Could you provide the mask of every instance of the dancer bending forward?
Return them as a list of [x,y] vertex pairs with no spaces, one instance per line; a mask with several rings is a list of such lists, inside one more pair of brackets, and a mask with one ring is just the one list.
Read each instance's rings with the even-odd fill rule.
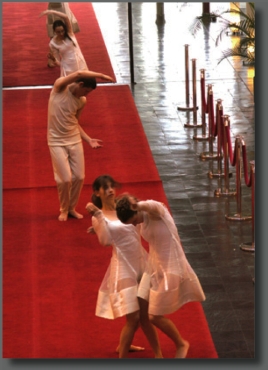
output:
[[116,206],[117,216],[123,224],[139,226],[141,235],[149,244],[149,270],[145,272],[140,284],[138,295],[143,298],[149,300],[149,313],[151,322],[169,337],[174,343],[176,347],[175,358],[185,358],[189,348],[189,342],[182,338],[174,323],[164,315],[174,312],[187,302],[205,300],[205,296],[197,276],[189,264],[184,253],[175,223],[168,210],[162,203],[153,200],[139,201],[134,197],[129,195],[124,195],[118,201]]

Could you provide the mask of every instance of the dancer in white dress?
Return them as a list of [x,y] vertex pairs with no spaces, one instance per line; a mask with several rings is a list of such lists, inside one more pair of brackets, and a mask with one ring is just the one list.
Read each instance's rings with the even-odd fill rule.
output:
[[117,219],[115,207],[115,199],[117,183],[110,175],[104,175],[97,178],[93,184],[93,190],[92,203],[87,203],[86,208],[92,216],[92,227],[87,231],[96,233],[100,244],[104,246],[112,246],[113,250],[110,264],[99,289],[96,307],[96,315],[108,319],[115,319],[119,317],[126,316],[126,323],[121,332],[119,346],[119,357],[123,358],[127,357],[134,335],[140,324],[157,358],[162,358],[162,355],[155,327],[150,323],[148,313],[148,302],[142,298],[138,298],[137,294],[140,280],[145,270],[147,259],[147,253],[141,244],[140,236],[136,228],[132,225],[124,225]]
[[50,67],[56,66],[60,66],[60,76],[66,76],[75,71],[80,70],[88,70],[88,67],[72,28],[71,22],[66,14],[53,10],[45,10],[39,16],[47,15],[51,14],[56,15],[61,18],[54,21],[53,24],[54,37],[50,40],[49,45],[50,51],[48,55]]
[[117,216],[123,223],[128,224],[139,225],[141,235],[149,244],[149,269],[145,273],[140,284],[138,296],[149,299],[149,312],[152,323],[161,330],[173,340],[176,346],[176,353],[175,357],[186,357],[189,347],[189,343],[182,338],[174,323],[163,315],[172,313],[188,302],[205,300],[205,296],[198,278],[187,260],[183,250],[176,226],[173,219],[165,205],[159,202],[153,200],[139,201],[134,197],[129,195],[125,195],[118,200],[116,207]]

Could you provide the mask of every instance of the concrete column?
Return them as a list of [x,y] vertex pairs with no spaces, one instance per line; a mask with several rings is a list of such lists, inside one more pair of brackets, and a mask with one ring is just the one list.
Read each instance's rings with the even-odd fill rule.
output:
[[206,14],[210,13],[210,4],[208,1],[207,3],[203,3],[202,2],[203,6],[202,14]]
[[156,3],[156,12],[157,14],[156,19],[156,23],[161,23],[165,22],[164,7],[164,3]]

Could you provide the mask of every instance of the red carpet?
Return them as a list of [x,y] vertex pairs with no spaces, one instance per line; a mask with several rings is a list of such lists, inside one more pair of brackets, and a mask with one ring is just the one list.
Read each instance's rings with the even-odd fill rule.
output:
[[[86,149],[87,178],[81,196],[78,208],[86,217],[81,220],[70,219],[66,222],[60,223],[57,219],[59,207],[46,140],[46,113],[48,90],[36,90],[4,91],[3,98],[4,123],[3,140],[4,153],[3,164],[3,353],[3,358],[117,358],[115,351],[124,318],[111,321],[95,317],[95,306],[98,289],[109,262],[112,249],[100,247],[96,236],[88,235],[85,230],[91,224],[90,218],[85,211],[85,205],[90,200],[91,192],[90,185],[95,177],[108,172],[123,184],[121,191],[130,191],[142,199],[151,198],[168,203],[160,180],[132,97],[128,86],[101,86],[89,96],[86,109],[83,113],[81,123],[91,135],[103,139],[105,147],[97,151]],[[218,358],[200,302],[186,305],[176,313],[170,315],[183,335],[191,343],[188,358]],[[152,358],[153,354],[140,328],[135,336],[134,343],[146,347],[145,352],[129,354],[134,358]],[[160,332],[160,339],[164,357],[171,359],[174,355],[174,349],[170,340]]]
[[[46,188],[4,191],[4,211],[3,292],[3,358],[117,358],[115,351],[124,318],[110,321],[96,317],[94,312],[98,288],[109,262],[112,249],[99,246],[96,236],[87,235],[86,230],[91,222],[84,209],[91,193],[90,187],[86,186],[83,190],[80,201],[80,208],[86,217],[82,220],[69,219],[66,223],[59,223],[56,217],[55,206],[57,202],[56,189]],[[201,304],[191,302],[175,313],[170,315],[183,335],[191,343],[188,358],[213,358],[217,357]],[[141,197],[166,201],[161,182],[124,184],[122,191],[130,191]],[[147,351],[129,355],[134,358],[152,358],[153,354],[140,328],[135,336],[134,343],[145,346]],[[159,334],[164,357],[171,359],[174,355],[173,343],[160,332]]]
[[[86,161],[86,183],[91,184],[100,173],[116,173],[119,182],[135,182],[141,179],[145,181],[159,181],[159,177],[134,101],[129,86],[125,85],[101,86],[88,95],[87,104],[82,113],[80,121],[81,125],[90,136],[103,140],[103,148],[94,150],[84,143],[84,149]],[[50,89],[36,89],[32,90],[3,90],[3,166],[4,170],[3,183],[3,188],[28,188],[50,186],[55,186],[49,152],[46,139],[47,125],[47,106]]]
[[[39,15],[42,11],[47,9],[47,3],[37,2],[26,2],[22,3],[14,2],[4,2],[2,5],[2,34],[3,87],[18,86],[52,85],[60,73],[59,67],[51,69],[47,67],[47,56],[49,39],[47,34],[46,25],[46,17],[39,18]],[[76,33],[76,36],[87,63],[89,69],[95,71],[104,73],[115,77],[107,50],[91,3],[85,2],[83,3],[70,3],[70,7],[78,21],[80,28],[80,32]]]

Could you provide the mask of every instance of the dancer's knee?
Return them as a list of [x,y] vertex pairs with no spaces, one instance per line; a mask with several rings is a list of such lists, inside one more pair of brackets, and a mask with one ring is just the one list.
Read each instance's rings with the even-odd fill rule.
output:
[[163,316],[158,316],[150,314],[149,315],[149,321],[153,324],[155,325],[156,324],[160,321]]
[[71,186],[72,182],[71,178],[66,179],[68,178],[64,179],[56,179],[56,181],[58,188],[63,188],[61,189],[68,188]]
[[137,311],[127,315],[126,320],[127,318],[127,324],[135,328],[135,329],[138,328],[138,327],[140,323],[140,316],[139,311]]
[[81,183],[81,185],[84,181],[85,177],[84,175],[75,175],[77,176],[73,176],[72,181],[72,183]]

